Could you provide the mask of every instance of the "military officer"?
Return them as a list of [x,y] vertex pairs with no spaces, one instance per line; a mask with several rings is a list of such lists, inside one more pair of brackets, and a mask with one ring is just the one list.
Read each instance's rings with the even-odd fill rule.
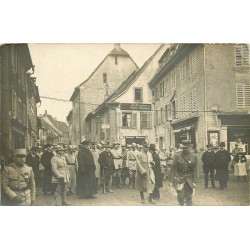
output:
[[4,167],[2,174],[2,189],[4,193],[6,200],[6,205],[19,206],[26,206],[33,205],[36,195],[36,189],[35,185],[34,174],[32,168],[25,164],[26,153],[26,149],[15,149],[13,153],[13,163],[8,165]]
[[59,193],[60,193],[62,201],[61,205],[66,206],[72,205],[66,201],[67,182],[68,183],[70,181],[70,177],[68,167],[66,160],[64,156],[65,150],[62,146],[58,146],[54,148],[56,153],[55,156],[51,159],[52,171],[52,183],[54,192],[54,196],[55,206],[59,205],[58,201],[59,199]]
[[197,155],[196,155],[191,152],[190,153],[191,147],[191,143],[189,140],[186,140],[182,141],[182,152],[180,152],[174,155],[172,167],[170,173],[170,187],[174,186],[177,192],[177,195],[179,203],[182,207],[184,204],[186,200],[186,206],[191,206],[192,204],[192,199],[193,189],[197,186],[196,182],[197,174]]

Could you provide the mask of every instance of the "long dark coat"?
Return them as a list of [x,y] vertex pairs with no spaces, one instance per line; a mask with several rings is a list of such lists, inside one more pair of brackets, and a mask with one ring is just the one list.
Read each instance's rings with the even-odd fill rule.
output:
[[157,152],[153,152],[152,154],[153,160],[155,163],[156,164],[152,167],[155,177],[155,185],[159,188],[163,187],[162,178],[160,163],[160,161],[159,154]]
[[76,184],[76,195],[81,196],[88,196],[92,195],[97,194],[96,182],[95,175],[95,169],[96,169],[92,153],[89,149],[83,148],[81,148],[77,156],[78,164],[78,168]]
[[203,170],[205,171],[210,170],[214,170],[215,168],[215,153],[213,150],[209,152],[208,151],[204,152],[201,159],[203,163]]
[[52,169],[51,160],[54,155],[51,151],[45,150],[41,157],[41,163],[44,167],[44,176],[43,187],[43,191],[44,193],[53,191],[53,186],[51,181],[52,177]]
[[220,181],[227,181],[229,179],[228,166],[229,162],[231,161],[231,157],[229,152],[225,150],[218,150],[215,155],[216,171],[216,178]]
[[26,157],[26,164],[31,167],[32,167],[34,173],[36,186],[39,187],[41,185],[41,181],[39,169],[40,159],[38,155],[34,155],[34,158],[30,152]]
[[102,172],[104,168],[106,172],[111,175],[114,174],[115,170],[114,161],[111,155],[112,154],[106,151],[103,151],[99,156],[99,157],[98,161],[100,165],[100,166]]

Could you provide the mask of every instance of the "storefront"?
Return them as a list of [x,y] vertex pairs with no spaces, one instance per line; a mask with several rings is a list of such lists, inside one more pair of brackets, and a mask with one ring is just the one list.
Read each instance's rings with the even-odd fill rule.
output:
[[126,146],[128,145],[132,145],[130,144],[135,143],[141,145],[144,143],[147,137],[148,136],[124,136],[125,140],[125,144]]
[[221,126],[222,126],[226,127],[227,131],[227,147],[230,152],[232,152],[232,150],[235,146],[235,144],[239,138],[240,138],[247,154],[250,155],[250,147],[249,149],[250,141],[250,115],[248,114],[244,115],[240,114],[227,115],[229,114],[223,114],[218,116],[221,118]]
[[188,119],[180,121],[173,122],[171,125],[172,125],[172,130],[174,134],[175,143],[175,147],[178,148],[183,140],[190,140],[193,145],[193,149],[196,149],[197,146],[196,141],[196,131],[198,119],[198,115],[197,117],[188,118]]

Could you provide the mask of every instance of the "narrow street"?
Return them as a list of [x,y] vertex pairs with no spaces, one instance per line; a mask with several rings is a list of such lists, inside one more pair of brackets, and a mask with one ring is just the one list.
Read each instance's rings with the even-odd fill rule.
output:
[[[114,193],[102,194],[102,190],[98,190],[98,193],[94,199],[88,199],[78,198],[73,195],[68,196],[68,201],[74,206],[150,206],[178,206],[178,202],[176,197],[170,192],[169,183],[168,181],[164,181],[164,186],[161,190],[161,199],[157,201],[152,205],[148,203],[142,204],[140,202],[139,195],[137,191],[129,189],[127,184],[123,189],[115,189]],[[196,206],[249,206],[250,201],[250,197],[249,193],[250,189],[250,182],[244,182],[242,179],[238,182],[235,176],[230,175],[228,185],[228,189],[223,191],[218,189],[214,189],[210,188],[206,189],[203,188],[203,176],[198,178],[198,185],[197,189],[193,198],[193,205]],[[53,195],[44,196],[39,187],[36,200],[35,205],[40,206],[53,206]],[[216,182],[217,188],[218,186],[218,182]]]

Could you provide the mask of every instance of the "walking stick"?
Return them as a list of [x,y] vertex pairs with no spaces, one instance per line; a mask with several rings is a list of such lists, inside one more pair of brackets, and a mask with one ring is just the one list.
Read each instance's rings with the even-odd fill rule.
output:
[[106,190],[105,177],[105,171],[103,166],[103,194],[106,194]]

